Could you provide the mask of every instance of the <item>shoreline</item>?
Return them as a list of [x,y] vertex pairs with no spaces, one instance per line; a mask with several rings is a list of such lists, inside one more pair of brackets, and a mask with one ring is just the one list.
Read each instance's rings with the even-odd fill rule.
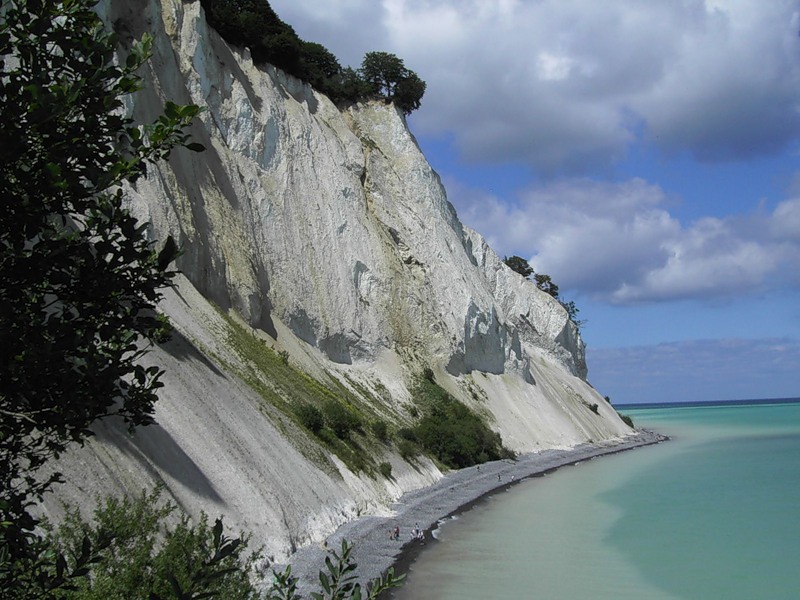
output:
[[[390,506],[394,516],[364,516],[343,524],[327,538],[327,548],[339,552],[343,538],[354,544],[353,555],[362,587],[368,582],[384,574],[393,566],[397,575],[407,572],[410,565],[433,539],[432,532],[438,528],[440,521],[470,509],[490,495],[505,490],[523,480],[544,475],[565,466],[575,465],[583,461],[667,441],[666,436],[648,430],[637,430],[636,433],[621,439],[597,443],[585,443],[570,449],[553,449],[522,455],[516,458],[496,461],[449,472],[435,484],[405,494]],[[298,578],[298,592],[304,596],[319,586],[318,573],[323,568],[328,551],[322,545],[314,544],[298,550],[291,558],[292,575]],[[412,539],[410,533],[417,524],[424,533],[425,541]],[[400,527],[400,540],[389,539],[389,530],[395,527]],[[272,565],[277,571],[284,565]]]

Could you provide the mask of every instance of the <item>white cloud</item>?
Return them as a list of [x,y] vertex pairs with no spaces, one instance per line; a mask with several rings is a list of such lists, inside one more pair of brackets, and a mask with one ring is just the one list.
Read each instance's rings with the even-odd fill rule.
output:
[[[366,50],[387,50],[396,53],[429,84],[421,109],[414,114],[414,129],[423,134],[446,133],[467,160],[525,163],[544,175],[593,173],[622,159],[636,138],[643,135],[667,153],[691,153],[704,160],[738,159],[771,153],[800,138],[800,8],[794,0],[687,0],[680,2],[549,0],[333,0],[323,3],[310,0],[271,0],[272,7],[304,37],[324,43],[345,61],[357,65]],[[447,181],[448,192],[463,220],[483,233],[500,252],[529,257],[537,269],[551,274],[561,287],[622,305],[685,298],[725,297],[787,284],[800,285],[800,200],[783,201],[774,211],[682,223],[668,211],[673,200],[660,187],[638,179],[615,183],[553,178],[521,194],[515,203]]]
[[567,79],[575,66],[576,61],[566,56],[561,56],[542,51],[537,58],[537,69],[540,79],[554,81]]
[[791,242],[800,243],[800,197],[781,203],[774,212],[774,217],[770,223],[772,233],[776,239],[783,240]]
[[800,10],[794,0],[688,0],[681,2],[546,0],[527,2],[512,0],[340,0],[322,3],[305,0],[272,0],[271,5],[303,35],[326,45],[346,62],[357,64],[366,50],[394,51],[429,84],[415,123],[422,133],[451,132],[460,151],[470,160],[523,160],[542,173],[585,173],[623,158],[628,146],[641,132],[666,152],[688,151],[705,160],[737,159],[774,152],[800,136]]
[[562,289],[584,293],[615,304],[643,303],[692,298],[716,298],[735,297],[776,287],[800,284],[800,200],[792,199],[778,204],[772,213],[758,212],[726,218],[704,218],[684,226],[667,210],[672,201],[659,187],[636,178],[619,184],[578,179],[544,184],[521,194],[513,206],[485,194],[476,193],[454,184],[449,184],[450,198],[467,224],[478,228],[500,254],[525,256],[537,271],[550,274]]

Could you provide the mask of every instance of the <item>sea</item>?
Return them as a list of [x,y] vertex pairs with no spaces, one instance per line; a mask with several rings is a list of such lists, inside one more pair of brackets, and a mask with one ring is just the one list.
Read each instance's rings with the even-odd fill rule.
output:
[[545,599],[642,600],[795,600],[800,597],[800,399],[616,407],[633,418],[635,426],[655,430],[672,437],[670,441],[565,467],[545,476],[528,479],[488,498],[469,510],[441,522],[434,537],[407,568],[407,583],[391,596],[393,600]]

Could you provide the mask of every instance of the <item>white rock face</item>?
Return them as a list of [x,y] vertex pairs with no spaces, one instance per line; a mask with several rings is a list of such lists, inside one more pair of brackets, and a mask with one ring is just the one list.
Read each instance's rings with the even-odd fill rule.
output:
[[149,0],[145,5],[113,1],[101,13],[124,37],[150,31],[157,40],[146,89],[135,96],[132,111],[139,120],[153,121],[166,98],[207,108],[190,133],[208,149],[200,155],[181,150],[129,191],[133,211],[151,222],[153,240],[173,236],[185,249],[177,264],[184,276],[162,305],[178,329],[177,339],[152,354],[149,360],[168,369],[157,413],[158,426],[141,430],[131,439],[111,426],[102,428],[100,439],[68,459],[83,475],[63,488],[60,496],[80,500],[93,491],[132,492],[161,480],[169,494],[190,511],[225,515],[230,526],[246,528],[277,557],[322,538],[342,522],[359,514],[383,512],[402,492],[429,484],[442,474],[427,460],[413,468],[388,448],[382,460],[392,463],[395,482],[355,475],[339,462],[333,471],[320,468],[298,448],[315,443],[277,412],[259,409],[258,394],[236,374],[242,359],[227,344],[227,324],[211,303],[249,325],[254,332],[316,378],[355,382],[366,388],[387,390],[380,411],[393,423],[410,422],[403,408],[415,375],[430,367],[442,387],[489,418],[507,446],[519,452],[621,437],[631,432],[585,379],[584,344],[559,303],[507,268],[479,234],[462,226],[438,178],[421,153],[402,116],[393,106],[372,102],[341,111],[325,97],[276,69],[254,67],[247,51],[230,47],[207,25],[199,2]]

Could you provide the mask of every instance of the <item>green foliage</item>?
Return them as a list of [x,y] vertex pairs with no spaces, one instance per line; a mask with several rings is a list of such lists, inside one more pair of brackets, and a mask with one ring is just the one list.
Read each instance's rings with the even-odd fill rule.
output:
[[38,0],[34,2],[3,2],[0,34],[0,110],[3,117],[0,140],[0,323],[0,483],[0,588],[20,587],[23,579],[42,590],[64,585],[64,565],[50,581],[43,566],[39,577],[26,568],[37,569],[41,541],[34,532],[37,521],[29,512],[29,505],[61,478],[58,473],[39,477],[41,465],[64,450],[70,442],[83,442],[95,420],[119,414],[131,427],[151,423],[161,370],[139,364],[151,341],[164,339],[170,327],[155,311],[161,290],[175,274],[168,267],[179,251],[170,238],[159,251],[148,239],[146,228],[125,209],[121,183],[134,181],[146,173],[147,165],[167,157],[175,145],[202,151],[182,131],[201,110],[196,106],[166,105],[165,114],[149,126],[136,126],[125,115],[123,99],[143,86],[135,72],[150,55],[151,38],[142,39],[119,64],[115,59],[116,37],[104,30],[90,0]]
[[545,274],[538,273],[534,275],[534,281],[538,288],[552,296],[552,297],[557,299],[559,294],[557,285],[552,280],[550,276]]
[[[340,553],[330,550],[330,555],[325,560],[325,570],[320,570],[319,575],[320,588],[309,595],[314,600],[376,600],[381,594],[390,589],[400,586],[405,575],[395,576],[394,569],[390,568],[385,576],[373,580],[367,584],[366,589],[362,591],[361,585],[358,581],[357,566],[353,559],[352,554],[354,546],[343,539]],[[301,600],[300,596],[296,593],[297,579],[291,575],[291,567],[287,567],[282,573],[274,573],[275,579],[264,600]]]
[[451,468],[461,468],[510,456],[510,452],[503,447],[501,436],[490,429],[478,415],[430,380],[422,379],[414,392],[423,409],[423,416],[413,431],[423,449]]
[[398,451],[401,457],[408,462],[412,461],[420,452],[418,445],[410,440],[404,439],[400,439],[397,444]]
[[336,102],[356,102],[370,96],[370,86],[365,82],[356,70],[348,66],[329,79],[330,84],[329,88],[320,90],[327,94],[330,98]]
[[530,266],[527,260],[515,255],[510,257],[504,257],[503,262],[514,271],[527,279],[535,272]]
[[306,41],[301,43],[300,54],[300,61],[303,70],[306,74],[307,81],[314,87],[321,90],[332,87],[335,83],[337,76],[342,72],[342,68],[337,59],[333,54],[320,44]]
[[297,409],[297,415],[301,424],[314,434],[318,434],[322,429],[324,425],[324,418],[322,412],[314,405],[303,403]]
[[351,431],[362,429],[363,424],[361,419],[355,411],[336,400],[327,400],[323,407],[323,412],[325,420],[325,424],[330,428],[339,439],[345,440],[349,438]]
[[[37,597],[65,600],[200,600],[206,598],[225,600],[302,600],[297,593],[297,579],[292,575],[290,566],[280,573],[274,573],[273,583],[266,592],[259,592],[249,577],[260,556],[258,552],[245,554],[246,537],[229,538],[224,533],[222,520],[217,519],[212,527],[204,514],[195,526],[175,506],[160,500],[160,489],[144,493],[134,499],[106,499],[97,505],[92,523],[84,521],[76,508],[68,509],[66,518],[56,531],[48,526],[48,535],[43,540],[43,557],[59,557],[47,563],[50,569],[69,581],[53,595],[27,595],[10,588],[4,589],[3,597],[12,600]],[[358,580],[357,564],[353,560],[353,545],[343,540],[340,552],[331,551],[318,575],[320,587],[310,593],[311,598],[325,600],[346,600],[375,599],[386,590],[400,586],[405,576],[395,576],[393,569],[362,587]]]
[[411,71],[407,71],[406,75],[397,83],[393,99],[394,103],[407,115],[421,107],[421,100],[426,90],[426,83],[415,73]]
[[623,422],[627,425],[633,429],[634,425],[632,418],[630,416],[619,413],[618,413]]
[[371,423],[371,429],[376,438],[381,441],[384,442],[388,440],[388,427],[386,422],[382,420],[376,420]]
[[554,283],[549,275],[534,272],[528,261],[518,256],[513,256],[509,257],[504,257],[503,262],[510,268],[527,279],[532,275],[534,276],[534,282],[539,289],[549,294],[554,298],[558,298],[558,286]]
[[392,465],[387,462],[382,462],[379,466],[379,470],[382,475],[387,479],[392,479]]
[[[212,527],[204,514],[194,526],[185,514],[174,516],[176,506],[160,501],[160,489],[149,494],[143,493],[135,499],[106,498],[95,510],[93,523],[84,522],[77,509],[69,509],[65,521],[49,539],[53,548],[66,558],[67,568],[71,567],[72,557],[80,554],[86,546],[100,549],[94,559],[90,577],[81,577],[75,580],[73,589],[61,596],[65,600],[105,600],[110,598],[175,599],[196,599],[204,597],[215,597],[233,600],[250,600],[257,596],[248,576],[258,555],[243,556],[247,540],[242,535],[234,540],[223,535],[223,523],[218,518]],[[171,518],[178,523],[168,526]]]
[[[356,406],[359,399],[347,387],[339,384],[333,378],[334,389],[312,377],[283,359],[281,355],[239,322],[220,311],[220,315],[227,324],[227,345],[242,358],[234,363],[226,362],[223,357],[216,357],[260,395],[264,403],[263,411],[268,412],[267,406],[273,407],[311,431],[326,448],[335,454],[353,471],[370,471],[377,466],[372,454],[360,446],[350,433],[363,433],[362,414]],[[341,419],[350,432],[340,439],[326,423],[325,407],[328,402],[342,404],[341,408],[350,412],[350,416]],[[316,462],[322,469],[336,469],[324,453],[290,434],[289,439],[296,442],[296,447],[310,460]],[[305,404],[322,414],[323,426],[318,429],[314,421],[303,422],[307,417]],[[332,412],[339,413],[335,407]]]
[[409,428],[404,427],[399,429],[397,433],[400,439],[406,440],[415,443],[419,441],[415,429]]
[[369,87],[372,93],[389,97],[393,97],[398,83],[403,79],[406,71],[403,60],[393,54],[386,52],[375,51],[366,53],[361,65],[360,72],[362,77]]
[[575,304],[574,301],[565,302],[560,300],[561,305],[567,312],[569,317],[579,328],[587,322],[584,320],[578,320],[577,316],[580,311]]
[[219,33],[222,37],[232,44],[249,48],[254,61],[262,63],[267,62],[294,75],[299,69],[301,64],[301,51],[303,44],[293,29],[279,18],[266,0],[200,0],[209,22]]
[[419,107],[427,85],[412,71],[405,68],[402,59],[385,52],[371,52],[366,55],[359,71],[349,68],[342,68],[337,58],[322,45],[301,39],[290,25],[283,22],[265,0],[201,0],[209,22],[225,40],[234,45],[248,47],[255,63],[269,63],[306,82],[336,102],[355,102],[375,95],[394,102],[406,115]]
[[383,97],[395,103],[406,115],[420,107],[421,100],[427,85],[412,71],[406,68],[402,59],[393,54],[386,52],[375,51],[366,53],[359,72],[371,94]]

